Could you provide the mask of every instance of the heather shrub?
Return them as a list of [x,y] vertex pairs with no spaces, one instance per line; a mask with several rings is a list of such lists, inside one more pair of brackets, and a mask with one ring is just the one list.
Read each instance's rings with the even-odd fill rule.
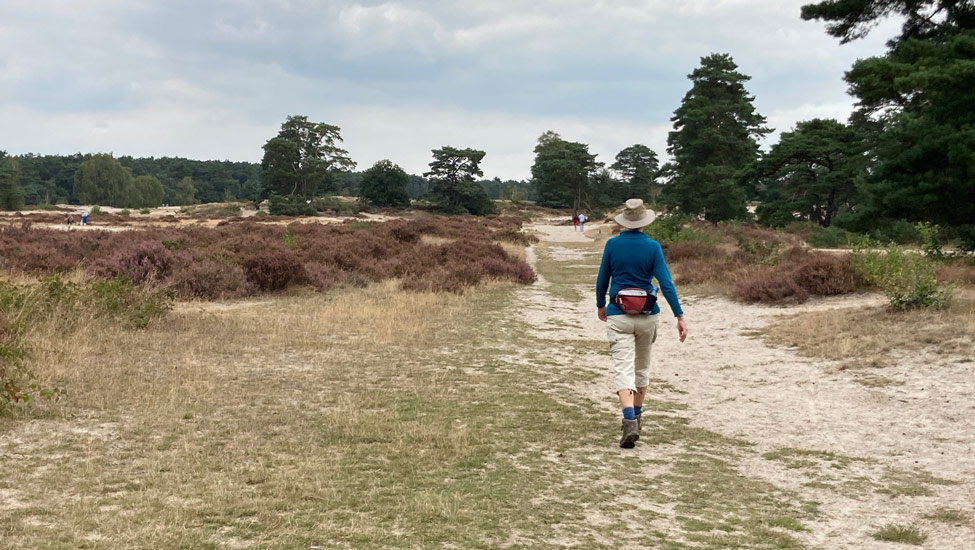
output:
[[152,211],[148,208],[143,208],[140,210],[140,214],[145,215],[152,213],[150,212]]
[[420,237],[420,233],[414,224],[408,224],[398,223],[389,230],[392,238],[401,243],[415,243],[419,241]]
[[131,215],[131,211],[128,209],[123,209],[118,212],[119,217],[120,216],[129,216]]
[[154,283],[160,281],[169,275],[176,262],[176,256],[162,244],[154,241],[136,241],[125,245],[107,258],[96,261],[92,267],[92,272],[98,276],[110,278],[125,277],[136,284]]
[[769,304],[800,303],[808,299],[808,292],[797,283],[791,271],[779,268],[760,272],[755,276],[734,286],[733,294],[736,298],[747,303],[760,302]]
[[719,248],[713,245],[697,242],[685,242],[681,243],[662,246],[666,263],[677,263],[689,259],[723,259],[728,256]]
[[855,291],[859,285],[859,278],[854,270],[849,257],[845,255],[839,256],[831,256],[823,254],[811,254],[796,267],[792,275],[796,285],[813,295],[825,296],[847,294]]
[[532,268],[525,263],[508,261],[496,258],[484,258],[480,263],[481,270],[485,276],[491,278],[512,280],[524,284],[529,284],[534,282],[537,277]]
[[238,265],[224,261],[216,261],[212,259],[202,259],[193,262],[174,272],[166,282],[167,286],[173,290],[178,297],[186,299],[222,299],[242,297],[253,294],[258,288],[249,281],[242,267]]
[[[511,258],[494,241],[502,239],[525,243],[530,238],[520,232],[520,221],[509,216],[474,219],[437,218],[379,223],[360,222],[337,224],[294,223],[286,226],[264,224],[250,218],[237,217],[222,221],[217,227],[149,228],[135,232],[101,233],[74,233],[41,229],[0,227],[0,266],[12,269],[31,269],[38,274],[81,267],[96,278],[110,279],[121,276],[138,285],[163,285],[182,298],[227,298],[283,289],[291,284],[309,284],[321,290],[341,284],[362,285],[389,278],[433,280],[441,273],[451,281],[448,286],[459,289],[485,277],[530,282],[534,275],[524,262]],[[426,234],[450,241],[431,245],[421,240]]]
[[265,292],[282,290],[292,283],[303,282],[306,278],[303,266],[294,252],[279,246],[275,246],[249,253],[242,258],[241,263],[247,278],[255,287]]
[[305,264],[305,270],[308,282],[319,291],[325,291],[330,289],[337,285],[340,281],[341,273],[325,264],[320,263]]

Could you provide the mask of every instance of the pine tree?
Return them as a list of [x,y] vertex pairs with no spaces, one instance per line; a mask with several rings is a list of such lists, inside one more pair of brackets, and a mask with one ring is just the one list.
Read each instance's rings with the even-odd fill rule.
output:
[[853,120],[864,120],[881,128],[873,134],[868,155],[874,162],[861,187],[863,201],[856,211],[859,228],[874,226],[881,219],[904,219],[956,226],[970,224],[975,218],[975,203],[968,198],[975,195],[975,114],[971,107],[975,81],[975,4],[969,0],[827,0],[802,7],[802,18],[826,21],[829,33],[847,42],[863,37],[885,16],[896,15],[904,18],[901,33],[889,41],[886,55],[858,60],[845,77],[858,101]]
[[19,180],[20,176],[19,171],[13,160],[7,157],[5,151],[0,151],[0,210],[18,210],[24,207],[24,192]]
[[713,222],[742,217],[746,214],[744,191],[739,181],[741,171],[756,159],[758,152],[756,139],[772,131],[764,126],[765,118],[755,112],[752,102],[754,98],[747,94],[743,84],[751,78],[740,72],[729,54],[713,54],[701,59],[701,66],[688,76],[694,84],[673,116],[674,130],[668,135],[668,150],[674,161],[665,170],[671,178],[663,196],[664,202],[687,214],[704,215],[706,220]]

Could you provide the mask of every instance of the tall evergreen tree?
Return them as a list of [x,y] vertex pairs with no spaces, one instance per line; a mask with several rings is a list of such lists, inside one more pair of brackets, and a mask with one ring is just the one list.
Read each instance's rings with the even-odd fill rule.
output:
[[592,177],[603,164],[596,161],[596,155],[590,153],[586,144],[564,141],[559,134],[548,130],[540,136],[534,150],[535,160],[531,169],[533,183],[537,196],[537,203],[541,206],[560,208],[571,208],[576,211],[588,210],[592,209],[595,195],[592,185]]
[[904,23],[901,34],[890,41],[886,55],[859,60],[845,76],[852,94],[858,99],[858,109],[853,118],[875,122],[882,130],[875,134],[869,155],[876,159],[862,187],[866,197],[857,212],[862,221],[885,218],[929,221],[945,225],[971,224],[975,217],[975,185],[975,112],[970,108],[975,95],[975,2],[959,0],[830,0],[802,7],[803,18],[826,20],[828,32],[845,42],[865,36],[878,19],[893,14],[903,16]]
[[656,179],[659,174],[659,163],[656,153],[646,146],[641,144],[635,144],[620,151],[615,158],[615,162],[609,167],[620,175],[625,199],[634,198],[641,198],[648,202],[654,201],[659,194],[659,189],[656,183]]
[[0,210],[18,210],[24,207],[24,191],[20,183],[20,173],[12,158],[8,158],[5,151],[0,151]]
[[782,133],[780,139],[757,164],[756,174],[764,189],[764,199],[756,212],[761,222],[775,226],[782,226],[799,219],[813,221],[824,227],[830,226],[838,212],[850,212],[858,198],[856,183],[865,174],[867,162],[863,152],[863,141],[855,129],[831,119],[816,119],[798,123],[794,131]]
[[479,215],[494,213],[493,203],[486,192],[477,182],[476,178],[484,175],[479,166],[486,152],[469,148],[461,149],[447,146],[432,151],[434,159],[429,165],[431,169],[423,175],[430,181],[430,194],[443,210],[449,213],[469,213]]
[[765,118],[755,112],[752,102],[754,98],[747,94],[743,84],[751,78],[740,72],[729,54],[713,54],[701,59],[701,65],[689,75],[692,86],[673,116],[674,130],[668,135],[668,151],[674,160],[667,170],[670,180],[662,198],[668,204],[685,213],[704,216],[708,221],[715,222],[744,216],[746,212],[744,191],[739,181],[741,171],[756,159],[759,151],[756,139],[771,131],[764,126]]
[[319,190],[328,188],[332,170],[352,170],[356,164],[348,157],[348,152],[337,145],[342,140],[339,127],[323,123],[310,122],[307,117],[294,115],[287,118],[276,137],[269,140],[263,147],[265,152],[262,161],[263,179],[265,194],[295,195],[308,199],[313,198]]
[[361,197],[372,204],[380,206],[409,206],[410,200],[407,191],[407,187],[409,179],[404,170],[389,160],[380,160],[365,172],[359,185],[359,192]]

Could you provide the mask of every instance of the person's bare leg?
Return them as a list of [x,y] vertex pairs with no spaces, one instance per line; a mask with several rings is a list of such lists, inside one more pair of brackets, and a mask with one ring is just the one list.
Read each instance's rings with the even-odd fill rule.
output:
[[633,397],[633,407],[642,407],[645,399],[648,387],[644,386],[645,387],[638,387]]
[[618,396],[621,404],[621,408],[626,408],[634,406],[634,396],[635,392],[632,390],[626,389],[618,391]]

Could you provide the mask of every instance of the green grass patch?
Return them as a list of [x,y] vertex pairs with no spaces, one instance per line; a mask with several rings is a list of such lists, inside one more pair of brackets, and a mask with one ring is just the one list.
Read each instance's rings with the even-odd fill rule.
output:
[[915,545],[922,545],[927,539],[927,535],[923,534],[916,526],[910,525],[887,524],[883,528],[872,534],[872,537],[877,540],[889,542],[896,542]]

